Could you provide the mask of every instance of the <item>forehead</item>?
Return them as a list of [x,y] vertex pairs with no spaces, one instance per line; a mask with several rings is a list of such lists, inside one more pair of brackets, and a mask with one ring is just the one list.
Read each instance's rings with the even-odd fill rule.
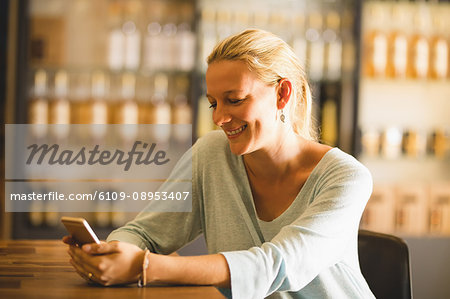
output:
[[235,90],[247,90],[251,89],[257,80],[256,76],[249,70],[245,62],[241,61],[232,61],[224,60],[211,63],[208,67],[206,74],[207,93],[213,95],[220,95],[225,92]]

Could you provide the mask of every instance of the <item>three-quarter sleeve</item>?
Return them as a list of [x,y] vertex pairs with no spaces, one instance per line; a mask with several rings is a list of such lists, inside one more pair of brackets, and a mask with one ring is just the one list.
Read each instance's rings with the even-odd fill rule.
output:
[[339,262],[348,249],[352,239],[356,238],[361,215],[372,191],[372,179],[368,170],[357,162],[343,165],[339,164],[331,165],[325,175],[320,176],[317,181],[312,199],[306,199],[311,201],[307,209],[292,223],[282,228],[280,232],[269,242],[265,242],[262,246],[239,251],[221,252],[225,257],[228,263],[231,275],[231,289],[233,298],[263,298],[277,291],[286,291],[295,292],[300,290],[310,283],[319,273]]
[[[200,202],[198,198],[198,189],[195,178],[192,173],[193,167],[193,153],[196,149],[192,148],[184,154],[175,167],[168,179],[159,189],[168,193],[173,192],[192,192],[192,209],[188,212],[152,212],[154,207],[151,203],[131,221],[125,225],[115,230],[108,236],[107,241],[117,240],[134,244],[143,249],[147,248],[156,253],[167,254],[174,252],[189,242],[193,240],[202,233],[202,211]],[[180,178],[192,178],[192,184],[179,184]],[[165,204],[163,201],[156,204]],[[187,190],[180,190],[185,187]]]

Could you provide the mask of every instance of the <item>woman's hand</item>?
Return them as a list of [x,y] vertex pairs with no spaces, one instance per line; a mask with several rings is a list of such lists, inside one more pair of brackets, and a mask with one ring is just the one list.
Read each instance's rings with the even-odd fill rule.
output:
[[90,282],[94,282],[106,286],[136,282],[140,277],[142,270],[142,264],[145,252],[135,245],[118,241],[106,242],[86,244],[81,247],[76,246],[71,237],[67,236],[63,238],[63,242],[70,245],[68,252],[71,257],[70,261],[79,275]]

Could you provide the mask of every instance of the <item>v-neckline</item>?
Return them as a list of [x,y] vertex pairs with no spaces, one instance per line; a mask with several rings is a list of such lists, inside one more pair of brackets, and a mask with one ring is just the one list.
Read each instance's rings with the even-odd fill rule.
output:
[[[246,200],[248,199],[252,208],[252,214],[254,214],[249,217],[254,217],[258,222],[269,223],[277,223],[283,220],[298,202],[298,200],[305,191],[304,190],[308,189],[313,177],[320,169],[326,158],[330,152],[334,152],[336,148],[330,148],[322,157],[313,169],[305,181],[305,182],[293,201],[279,216],[270,221],[265,221],[260,219],[257,213],[252,191],[251,190],[250,182],[245,167],[242,155],[238,157],[240,176],[244,177],[245,190],[248,195],[242,200]],[[260,231],[257,233],[261,233],[261,232],[258,224],[257,229]]]

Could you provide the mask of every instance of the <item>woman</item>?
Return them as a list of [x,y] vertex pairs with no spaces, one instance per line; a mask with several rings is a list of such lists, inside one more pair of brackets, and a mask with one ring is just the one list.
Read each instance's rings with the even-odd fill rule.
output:
[[[234,298],[263,298],[271,295],[275,298],[374,298],[360,271],[357,253],[357,237],[360,218],[371,192],[372,184],[370,173],[353,158],[339,150],[316,142],[311,123],[311,95],[300,64],[288,45],[276,36],[264,31],[251,29],[226,39],[217,45],[208,59],[208,69],[206,73],[207,96],[213,110],[213,120],[223,131],[213,132],[198,140],[187,156],[192,154],[193,196],[192,213],[149,213],[144,211],[131,222],[111,233],[107,243],[86,245],[81,249],[71,246],[72,264],[83,277],[104,285],[134,282],[140,279],[145,283],[158,282],[189,284],[215,285],[225,294]],[[204,234],[210,254],[196,257],[165,256],[197,237],[200,233]],[[189,160],[182,158],[177,167],[178,172],[188,168]]]

